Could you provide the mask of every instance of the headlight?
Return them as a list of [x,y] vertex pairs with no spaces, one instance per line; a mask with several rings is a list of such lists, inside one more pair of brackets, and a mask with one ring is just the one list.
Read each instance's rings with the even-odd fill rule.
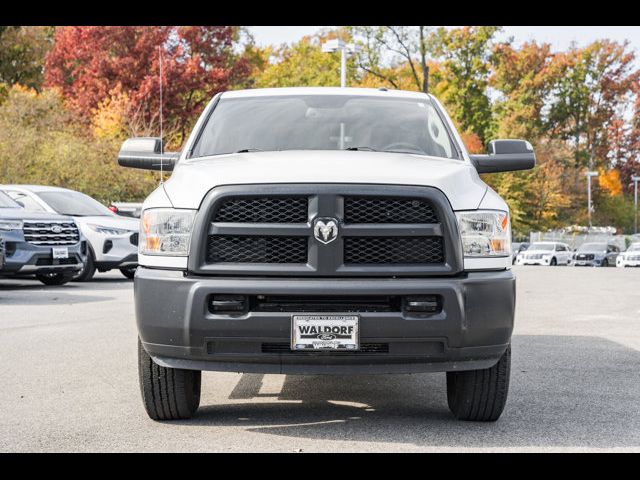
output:
[[23,227],[23,222],[20,220],[0,220],[0,230],[5,231],[17,230],[21,230]]
[[150,209],[143,211],[141,218],[141,226],[139,246],[139,253],[147,255],[158,255],[187,256],[189,252],[190,239],[196,211],[192,210],[162,209]]
[[458,224],[462,239],[463,251],[465,257],[492,257],[509,256],[511,249],[511,241],[510,220],[507,212],[494,210],[476,210],[478,211],[456,212]]
[[117,228],[113,227],[104,226],[89,224],[88,227],[97,232],[102,234],[109,235],[120,235],[132,232],[130,230]]

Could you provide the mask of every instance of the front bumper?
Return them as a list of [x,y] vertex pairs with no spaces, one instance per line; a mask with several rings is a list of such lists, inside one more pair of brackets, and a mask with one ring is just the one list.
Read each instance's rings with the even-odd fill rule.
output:
[[6,255],[4,268],[2,270],[2,275],[7,276],[23,276],[32,275],[38,273],[46,273],[63,272],[76,273],[82,269],[86,260],[86,245],[83,247],[84,240],[75,245],[67,246],[69,255],[67,259],[52,259],[52,247],[36,245],[20,240],[19,236],[13,236],[16,238],[7,238],[5,243]]
[[551,259],[546,259],[542,258],[544,259],[517,259],[516,261],[516,265],[530,265],[549,266],[550,264]]
[[[99,271],[104,271],[116,268],[137,267],[138,259],[137,233],[133,232],[125,234],[114,236],[92,234],[89,238],[94,254],[94,264]],[[135,236],[135,240],[131,237]]]
[[573,261],[572,259],[572,265],[575,266],[585,266],[598,267],[602,265],[602,260],[597,259],[589,260],[578,260],[574,259]]
[[[355,279],[347,278],[309,279],[238,278],[184,275],[181,271],[144,268],[138,268],[134,282],[137,325],[144,348],[158,364],[172,368],[263,373],[317,374],[322,373],[402,373],[482,369],[494,365],[506,349],[513,329],[515,302],[515,278],[510,270],[490,272],[470,272],[456,277]],[[209,313],[206,300],[212,294],[276,295],[441,295],[442,311],[429,317],[410,317],[401,312],[360,312],[360,343],[383,343],[388,345],[388,351],[381,353],[351,352],[347,353],[317,352],[265,351],[265,344],[288,344],[291,336],[291,314],[286,312],[250,312],[234,317]]]
[[628,267],[640,267],[640,260],[626,260],[618,259],[616,263],[616,266],[621,268]]

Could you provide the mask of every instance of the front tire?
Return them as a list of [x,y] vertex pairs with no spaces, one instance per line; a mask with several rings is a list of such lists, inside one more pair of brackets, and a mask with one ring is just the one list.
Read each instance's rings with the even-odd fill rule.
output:
[[507,399],[510,374],[511,350],[510,344],[499,361],[493,367],[486,369],[457,372],[447,372],[447,395],[449,408],[457,419],[469,421],[496,421],[502,413]]
[[154,420],[168,420],[187,419],[192,417],[199,406],[201,387],[201,372],[193,370],[175,369],[163,367],[155,363],[144,349],[138,338],[138,363],[139,381],[144,407],[150,418]]
[[87,255],[87,259],[83,269],[74,279],[74,281],[83,282],[90,281],[93,277],[96,270],[92,252],[90,249]]
[[550,266],[557,266],[557,260],[554,256],[554,259],[553,257],[550,263]]
[[123,268],[119,269],[122,274],[127,278],[129,279],[133,279],[135,275],[136,269],[138,267],[132,267],[128,268]]
[[64,272],[54,272],[52,273],[42,273],[36,274],[36,277],[39,281],[48,286],[57,286],[65,284],[72,280],[72,275]]
[[608,267],[609,265],[608,260],[606,259],[604,259],[601,265],[603,267]]

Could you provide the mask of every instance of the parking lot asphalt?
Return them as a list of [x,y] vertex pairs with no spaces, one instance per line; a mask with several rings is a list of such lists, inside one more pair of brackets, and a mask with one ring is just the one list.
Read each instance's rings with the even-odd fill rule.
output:
[[147,418],[138,389],[132,283],[117,273],[98,274],[93,283],[46,287],[33,280],[0,280],[0,451],[275,451],[279,452],[420,451],[640,451],[640,269],[553,267],[516,267],[518,284],[516,328],[513,339],[512,375],[508,403],[500,420],[490,424],[457,422],[446,409],[445,374],[377,376],[309,376],[203,373],[201,408],[190,421],[157,423]]

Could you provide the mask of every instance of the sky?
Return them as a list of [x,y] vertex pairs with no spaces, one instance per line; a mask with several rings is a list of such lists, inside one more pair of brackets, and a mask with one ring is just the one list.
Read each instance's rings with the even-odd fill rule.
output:
[[[538,41],[551,43],[553,50],[564,50],[568,48],[573,40],[581,47],[597,39],[607,38],[618,41],[628,40],[632,48],[640,55],[640,27],[636,26],[504,26],[504,31],[501,35],[501,40],[513,36],[517,45],[525,41],[534,39]],[[252,26],[251,28],[257,44],[261,46],[272,44],[290,43],[299,40],[302,36],[312,34],[325,27],[319,26]]]

